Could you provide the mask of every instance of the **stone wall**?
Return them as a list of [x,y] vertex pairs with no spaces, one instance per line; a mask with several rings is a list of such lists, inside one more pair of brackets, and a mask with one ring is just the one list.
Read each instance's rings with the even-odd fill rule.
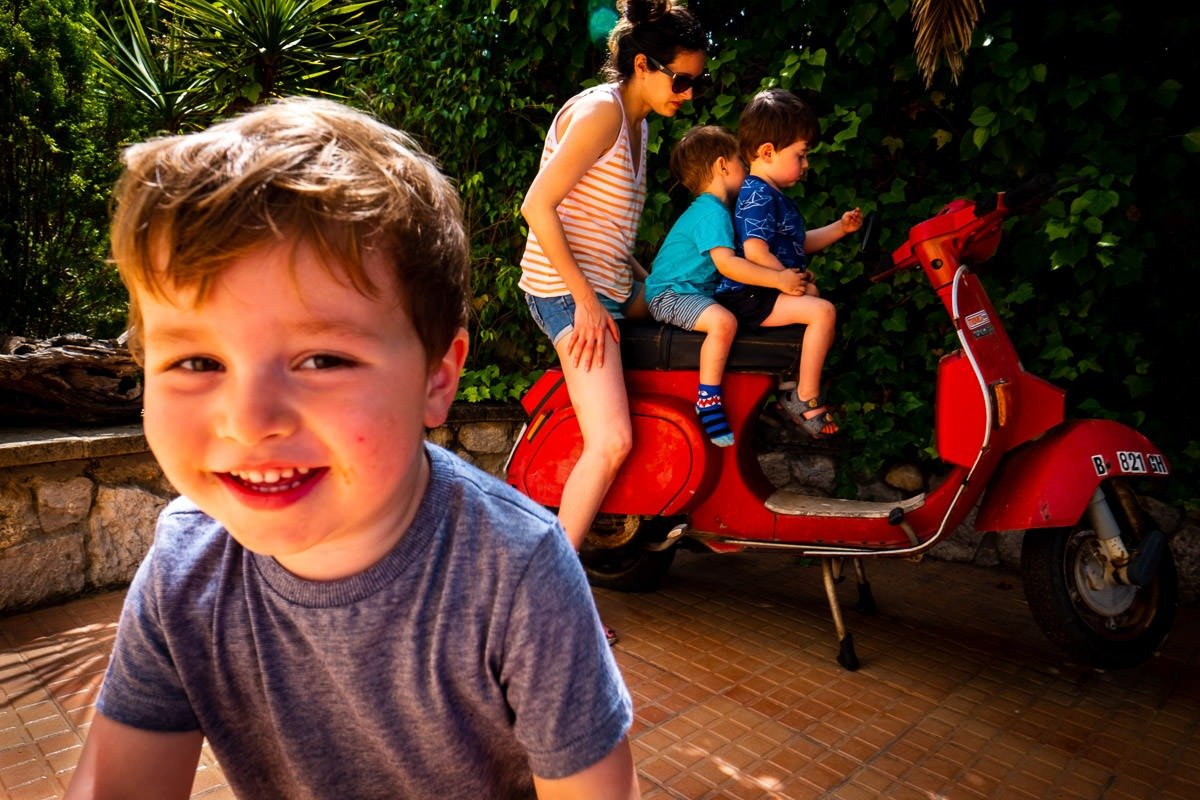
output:
[[[83,594],[128,584],[151,541],[158,513],[175,494],[149,451],[140,424],[100,428],[38,428],[0,429],[0,614],[58,602]],[[500,475],[514,438],[524,420],[523,410],[514,407],[455,406],[447,425],[430,432],[431,440],[456,452],[493,474]]]
[[[96,429],[0,429],[0,613],[54,603],[88,592],[124,585],[130,580],[151,539],[157,514],[174,494],[148,450],[139,425]],[[447,424],[429,433],[431,440],[461,455],[494,475],[501,476],[508,453],[525,417],[519,406],[455,405]],[[832,452],[792,447],[768,439],[759,460],[773,484],[825,495],[833,491],[835,463]],[[1016,570],[1019,566],[1020,533],[978,534],[971,525],[972,517],[932,550],[930,557]],[[1166,532],[1174,535],[1172,547],[1180,573],[1181,600],[1190,606],[1200,597],[1200,518],[1150,499],[1149,509]],[[915,467],[900,465],[858,491],[865,500],[898,500],[927,489],[927,480]]]
[[88,430],[56,429],[9,430],[0,432],[0,612],[54,602],[93,590],[127,583],[149,544],[157,515],[173,493],[148,450],[139,425]]

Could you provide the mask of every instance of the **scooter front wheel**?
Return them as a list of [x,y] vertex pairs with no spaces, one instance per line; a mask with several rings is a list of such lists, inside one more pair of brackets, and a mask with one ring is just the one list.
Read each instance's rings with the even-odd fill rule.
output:
[[662,518],[643,518],[632,515],[599,515],[580,549],[580,557],[590,584],[596,587],[628,592],[646,592],[656,590],[673,562],[675,546],[658,549],[647,546],[663,541],[670,523]]
[[[1151,578],[1140,586],[1125,585],[1106,577],[1106,558],[1095,532],[1086,515],[1075,527],[1026,531],[1022,547],[1021,564],[1025,593],[1033,616],[1049,639],[1075,656],[1100,667],[1120,668],[1134,666],[1152,657],[1167,636],[1175,619],[1179,579],[1170,549],[1166,547]],[[1121,512],[1117,514],[1123,543],[1133,552],[1141,543],[1141,538]]]

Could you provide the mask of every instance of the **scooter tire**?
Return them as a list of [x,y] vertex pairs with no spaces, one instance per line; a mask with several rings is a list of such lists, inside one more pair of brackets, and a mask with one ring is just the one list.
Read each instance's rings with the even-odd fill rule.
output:
[[602,558],[583,559],[583,563],[589,583],[594,587],[633,593],[652,592],[659,588],[674,559],[675,547],[661,552],[644,551],[620,562]]
[[646,545],[656,533],[661,534],[668,522],[659,518],[639,520],[636,525],[625,528],[625,532],[617,535],[603,535],[595,531],[584,542],[580,552],[580,558],[589,582],[594,587],[626,592],[649,592],[657,589],[673,563],[676,548],[672,546],[662,550],[646,549]]
[[[1178,599],[1178,580],[1176,566],[1169,548],[1165,548],[1153,578],[1141,587],[1124,586],[1093,588],[1087,581],[1088,574],[1096,575],[1098,540],[1086,517],[1071,528],[1041,529],[1026,531],[1022,545],[1021,566],[1025,594],[1034,619],[1050,641],[1086,663],[1105,668],[1129,668],[1150,659],[1158,651],[1174,624]],[[1121,522],[1122,538],[1128,548],[1134,549],[1140,544],[1131,526]]]

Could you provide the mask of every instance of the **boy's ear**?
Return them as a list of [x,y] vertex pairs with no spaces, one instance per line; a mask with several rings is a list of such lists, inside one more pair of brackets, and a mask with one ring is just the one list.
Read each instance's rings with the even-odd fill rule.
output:
[[444,423],[448,415],[449,409],[454,400],[459,380],[468,350],[468,334],[465,328],[459,328],[446,351],[441,358],[430,366],[427,378],[424,423],[427,428],[436,428]]
[[769,141],[758,146],[755,152],[757,158],[769,162],[773,157],[775,153],[775,149],[774,144]]

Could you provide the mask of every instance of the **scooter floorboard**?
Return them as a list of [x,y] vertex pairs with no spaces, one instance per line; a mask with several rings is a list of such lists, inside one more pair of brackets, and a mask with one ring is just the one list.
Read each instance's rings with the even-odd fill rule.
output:
[[782,489],[773,493],[765,502],[766,508],[778,514],[796,516],[874,518],[886,518],[898,507],[906,514],[923,506],[926,498],[923,493],[904,500],[885,502],[852,500],[805,495],[795,491]]

